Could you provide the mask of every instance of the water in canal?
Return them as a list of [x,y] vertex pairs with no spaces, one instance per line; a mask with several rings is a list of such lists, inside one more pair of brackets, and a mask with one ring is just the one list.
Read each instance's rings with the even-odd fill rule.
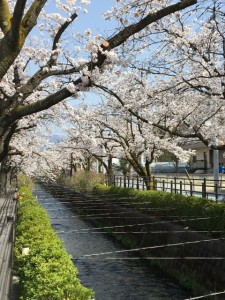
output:
[[82,284],[93,289],[95,293],[96,300],[181,300],[189,298],[190,294],[179,286],[170,281],[165,277],[148,268],[139,260],[131,260],[127,254],[123,254],[125,259],[121,259],[121,253],[108,256],[101,255],[86,257],[84,255],[94,254],[104,252],[114,252],[122,249],[115,243],[104,235],[100,233],[95,233],[91,232],[91,225],[87,223],[78,216],[75,211],[65,204],[45,190],[41,186],[37,186],[35,193],[41,205],[47,210],[50,217],[52,225],[55,230],[60,232],[59,236],[63,241],[66,249],[71,256],[76,259],[75,264],[79,271],[79,277]]

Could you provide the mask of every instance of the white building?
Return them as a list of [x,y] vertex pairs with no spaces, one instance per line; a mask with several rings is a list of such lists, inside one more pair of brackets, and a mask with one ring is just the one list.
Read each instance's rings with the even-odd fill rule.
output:
[[[190,149],[192,150],[196,150],[196,151],[195,155],[192,155],[190,159],[190,172],[194,172],[198,171],[204,173],[212,173],[213,171],[214,164],[213,157],[213,149],[208,148],[207,146],[202,143],[203,142],[197,141],[199,142],[186,143],[188,144],[182,145],[182,148],[186,150]],[[219,165],[221,165],[225,166],[225,149],[221,149],[223,150],[218,150],[219,158]]]

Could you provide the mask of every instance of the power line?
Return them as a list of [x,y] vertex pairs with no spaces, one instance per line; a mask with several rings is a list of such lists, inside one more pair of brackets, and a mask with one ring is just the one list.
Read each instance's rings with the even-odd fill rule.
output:
[[[100,259],[103,260],[141,260],[225,260],[225,257],[200,257],[202,256],[196,257],[166,257],[152,256],[150,257],[105,257]],[[88,257],[80,256],[82,257],[72,258],[74,257],[70,258],[73,260],[84,259],[96,259],[96,257]],[[100,253],[99,256],[101,255]]]
[[[206,220],[219,218],[219,216],[215,217],[207,217],[195,218],[191,218],[175,220],[161,221],[145,223],[145,225],[163,224],[174,223],[185,222],[189,221]],[[72,219],[77,217],[79,216],[67,216],[63,217],[50,217],[50,219]],[[104,217],[104,219],[110,219],[114,218],[115,219],[120,218],[122,217]],[[83,218],[89,220],[100,219],[98,218],[93,218],[89,217],[87,218]],[[132,217],[132,219],[143,219],[143,216],[139,217]],[[127,226],[135,226],[135,224],[130,224],[132,225],[124,225]],[[124,219],[126,218],[130,218],[130,216],[128,217],[123,217]],[[88,215],[84,215],[82,216],[86,216]],[[108,227],[111,228],[113,227]],[[106,226],[105,228],[107,228]]]
[[[193,244],[205,243],[218,241],[225,240],[225,238],[218,238],[216,239],[209,239],[203,240],[191,241],[180,243],[176,243],[160,245],[144,247],[140,248],[136,248],[123,250],[119,250],[113,251],[103,252],[90,254],[82,255],[81,258],[91,257],[95,257],[105,255],[121,253],[135,252],[143,250],[149,250],[156,249],[173,247],[180,246],[188,245]],[[182,256],[180,259],[184,259]]]
[[223,292],[218,292],[212,293],[205,295],[195,297],[184,299],[185,300],[192,300],[203,299],[204,298],[213,296],[218,295],[225,294],[225,291],[221,291]]
[[[176,234],[183,233],[209,233],[211,234],[216,233],[225,234],[225,231],[200,231],[190,230],[190,232],[187,228],[187,230],[183,230],[173,231],[174,230],[168,231],[111,231],[110,230],[110,234],[125,234],[129,233],[136,234],[163,234],[172,233]],[[83,234],[89,233],[100,234],[105,234],[109,233],[108,231],[81,231],[73,232],[73,230],[68,230],[70,231],[56,231],[57,234],[64,234],[68,233]]]

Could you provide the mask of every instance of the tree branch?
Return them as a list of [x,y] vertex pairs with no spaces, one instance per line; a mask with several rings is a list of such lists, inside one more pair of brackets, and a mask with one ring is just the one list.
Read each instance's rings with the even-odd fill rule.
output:
[[[41,11],[47,0],[35,0],[31,6],[23,19],[21,20],[23,13],[23,5],[25,5],[26,0],[18,0],[16,5],[18,10],[16,13],[14,21],[14,26],[12,27],[10,21],[10,28],[5,29],[5,36],[0,41],[0,80],[1,80],[15,60],[19,54],[29,33],[37,23],[37,19]],[[3,12],[0,10],[0,17],[4,17],[5,19],[0,18],[7,23],[11,18],[11,14],[9,17],[9,11],[6,0],[0,0],[0,5],[2,5]],[[19,23],[15,18],[18,17]],[[18,24],[18,28],[14,27]]]
[[6,34],[6,32],[10,30],[11,26],[11,14],[8,5],[7,0],[0,0],[0,27],[3,33]]
[[[58,44],[60,39],[62,35],[68,27],[78,16],[76,12],[71,15],[70,19],[65,22],[62,25],[58,30],[53,41],[52,51],[56,50],[57,48],[57,44]],[[55,54],[52,54],[50,59],[47,64],[50,66],[52,66],[56,60],[55,57],[54,59]]]
[[131,25],[125,28],[117,34],[108,40],[107,41],[109,45],[106,48],[103,44],[103,49],[105,48],[105,50],[110,50],[116,47],[117,47],[126,41],[129,37],[142,30],[149,25],[163,18],[168,15],[173,13],[184,9],[195,4],[197,4],[197,0],[184,0],[169,6],[158,11],[157,12],[148,14],[148,15],[137,23]]
[[9,150],[9,145],[12,137],[15,132],[15,131],[17,127],[17,123],[15,121],[15,123],[11,125],[13,126],[8,127],[6,133],[5,131],[5,136],[1,143],[0,144],[1,145],[0,152],[0,160],[1,160],[8,154]]
[[31,30],[36,25],[37,21],[37,19],[40,13],[47,1],[48,0],[35,0],[25,15],[22,21],[22,25],[26,33],[26,37]]
[[11,32],[12,34],[11,39],[15,41],[16,40],[19,38],[20,32],[19,34],[21,22],[23,17],[25,7],[27,0],[17,0],[14,10],[13,16],[11,22]]
[[[186,133],[179,131],[177,127],[176,127],[173,129],[167,128],[169,127],[164,126],[159,123],[153,123],[152,126],[170,134],[174,136],[176,136],[184,138],[197,138],[201,141],[207,146],[209,146],[209,141],[203,137],[203,136],[200,132],[196,132],[190,133],[186,132]],[[118,100],[123,107],[125,106],[125,104],[122,100],[117,94],[106,87],[95,84],[93,85],[99,88],[113,96]],[[130,114],[134,116],[139,120],[147,124],[149,124],[149,120],[146,119],[140,116],[139,115],[139,114],[135,112],[131,109],[127,109],[127,110]],[[218,148],[222,149],[225,148],[225,146],[222,146],[212,145],[211,148],[220,149]],[[113,130],[112,128],[109,129]],[[214,115],[215,114],[211,115],[214,116]],[[208,117],[207,121],[209,119]]]
[[[184,0],[176,4],[171,5],[156,12],[148,15],[137,23],[134,24],[127,27],[117,34],[108,40],[102,43],[101,47],[103,51],[99,51],[98,55],[98,59],[96,63],[90,62],[88,67],[90,71],[91,70],[96,67],[101,68],[104,63],[106,59],[106,55],[104,53],[105,50],[109,51],[110,50],[117,47],[123,43],[131,36],[140,31],[150,24],[170,14],[188,7],[192,5],[197,3],[197,0]],[[41,100],[34,103],[28,104],[24,106],[20,106],[14,109],[9,113],[7,117],[2,117],[4,123],[9,125],[21,118],[28,115],[47,109],[52,106],[73,95],[73,94],[65,88]],[[31,7],[23,19],[23,27],[26,28],[26,36],[33,27],[42,8],[47,0],[35,0]],[[79,84],[83,84],[81,78],[80,78],[72,83],[79,89]],[[86,87],[90,86],[91,84],[90,82]],[[2,75],[0,71],[0,80]],[[1,71],[1,62],[0,64],[0,69]],[[142,120],[145,122],[147,120]]]

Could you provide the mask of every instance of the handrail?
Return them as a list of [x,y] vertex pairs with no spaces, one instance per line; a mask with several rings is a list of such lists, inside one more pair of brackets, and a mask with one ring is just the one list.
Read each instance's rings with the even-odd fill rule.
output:
[[1,225],[0,232],[0,300],[10,300],[12,296],[12,276],[13,254],[13,245],[15,237],[15,226],[17,206],[17,200],[15,196],[15,191],[11,190],[7,194],[0,209],[0,227]]
[[188,176],[170,176],[155,174],[148,177],[142,177],[137,175],[125,176],[118,175],[108,176],[106,174],[106,184],[129,188],[140,189],[144,190],[146,189],[163,191],[171,193],[176,193],[193,196],[198,196],[211,199],[218,201],[225,201],[225,175],[221,175],[221,179],[215,181],[212,176],[208,179],[206,176],[196,177],[190,175]]
[[6,216],[10,214],[10,209],[12,209],[11,206],[11,199],[13,199],[13,193],[11,189],[7,194],[4,201],[2,206],[0,208],[0,224],[2,227],[0,230],[0,236],[1,234],[5,224],[7,223],[7,219]]

